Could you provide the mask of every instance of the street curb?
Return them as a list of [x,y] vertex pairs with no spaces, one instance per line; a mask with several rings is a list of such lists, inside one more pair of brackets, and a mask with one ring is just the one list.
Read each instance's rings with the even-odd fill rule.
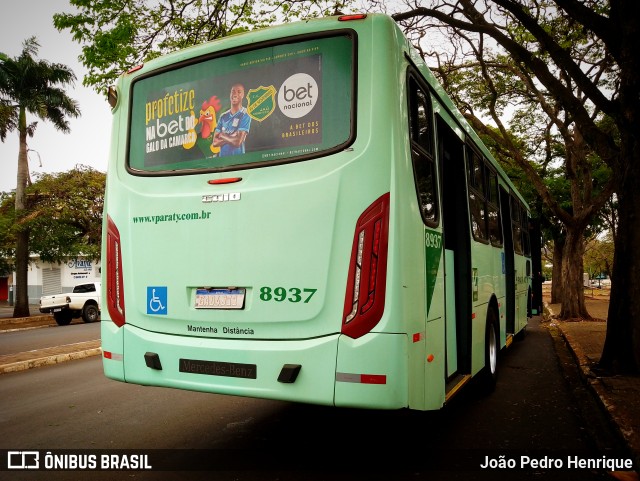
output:
[[36,315],[28,317],[18,318],[0,318],[0,325],[11,325],[15,324],[17,325],[27,323],[43,322],[47,322],[54,319],[51,314],[45,314],[41,315]]
[[97,341],[97,347],[92,347],[75,351],[54,354],[23,360],[12,362],[0,365],[0,375],[13,372],[17,372],[39,367],[56,364],[69,361],[81,359],[98,355],[101,355],[102,351],[100,345],[100,341]]
[[561,335],[569,347],[575,359],[579,366],[584,379],[589,380],[593,380],[594,376],[589,366],[589,361],[582,348],[574,339],[571,335],[563,329],[561,324],[555,322],[553,326],[557,327]]
[[593,372],[590,368],[590,364],[587,357],[581,347],[575,341],[571,335],[563,330],[559,323],[553,323],[569,348],[580,369],[580,373],[583,380],[594,394],[600,405],[605,410],[615,429],[624,441],[634,458],[634,464],[640,467],[640,446],[635,446],[635,434],[632,428],[625,428],[625,421],[618,416],[618,409],[616,405],[607,394],[606,388],[602,384],[599,378]]
[[0,367],[0,374],[3,374],[13,372],[17,372],[43,366],[89,357],[101,354],[101,348],[96,348],[83,351],[39,358],[7,364]]

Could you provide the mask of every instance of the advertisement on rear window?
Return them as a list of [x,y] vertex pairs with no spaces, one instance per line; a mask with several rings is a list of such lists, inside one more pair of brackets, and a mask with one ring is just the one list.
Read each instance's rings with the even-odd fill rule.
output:
[[276,46],[202,61],[139,80],[134,84],[130,136],[129,165],[133,170],[154,171],[224,168],[311,155],[346,144],[351,136],[352,96],[352,39],[345,35]]

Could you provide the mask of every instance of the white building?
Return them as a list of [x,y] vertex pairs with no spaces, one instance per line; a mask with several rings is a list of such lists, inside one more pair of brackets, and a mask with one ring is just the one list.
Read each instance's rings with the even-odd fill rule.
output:
[[[101,274],[101,262],[80,258],[74,258],[62,263],[53,263],[41,261],[38,256],[32,256],[28,274],[28,295],[30,304],[38,304],[40,296],[72,292],[74,285],[90,282],[100,282]],[[0,302],[11,298],[15,299],[15,295],[11,296],[14,286],[11,277],[7,277],[7,297],[3,299],[2,290],[0,288]]]

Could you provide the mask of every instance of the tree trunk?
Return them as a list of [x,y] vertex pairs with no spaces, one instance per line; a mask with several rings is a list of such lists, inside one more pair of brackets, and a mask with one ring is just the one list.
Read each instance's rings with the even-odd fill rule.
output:
[[620,64],[620,90],[619,102],[622,108],[622,115],[617,121],[620,138],[620,157],[614,169],[618,199],[618,227],[614,242],[615,250],[606,338],[600,363],[601,367],[610,371],[640,374],[640,258],[638,254],[640,246],[640,99],[638,95],[640,88],[640,58],[638,54],[640,39],[637,34],[640,27],[640,17],[633,13],[634,3],[619,0],[611,3],[611,16],[615,25],[622,26],[620,55],[623,60]]
[[24,109],[21,108],[19,116],[19,149],[15,207],[16,218],[19,228],[17,235],[16,257],[15,266],[16,264],[15,297],[16,301],[13,316],[16,317],[27,317],[31,314],[29,310],[28,289],[29,243],[29,230],[20,225],[26,206],[26,192],[28,173],[26,115]]
[[565,241],[563,236],[562,238],[554,239],[553,265],[552,270],[551,301],[550,299],[550,304],[557,304],[562,302],[563,282],[562,274],[563,254]]
[[[627,170],[619,177],[620,186],[618,198],[618,209],[619,221],[617,234],[615,240],[615,248],[606,339],[599,366],[614,373],[640,373],[640,257],[639,253],[640,239],[640,169],[640,139],[629,140],[631,147],[628,152]],[[633,137],[634,133],[628,132],[627,137]]]
[[560,315],[560,319],[566,320],[573,319],[592,319],[586,308],[584,299],[583,278],[584,234],[584,227],[567,226],[567,232],[565,240],[562,263],[562,288],[563,290],[561,299],[562,307]]
[[29,247],[29,231],[25,229],[17,233],[16,260],[16,273],[15,296],[15,303],[13,317],[26,317],[30,316],[29,302],[28,297],[28,283]]

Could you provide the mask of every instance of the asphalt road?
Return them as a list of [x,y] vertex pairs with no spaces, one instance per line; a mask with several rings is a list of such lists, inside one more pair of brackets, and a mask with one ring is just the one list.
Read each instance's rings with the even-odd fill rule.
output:
[[60,326],[45,328],[22,330],[18,330],[0,333],[0,355],[12,354],[61,345],[70,344],[99,339],[100,337],[100,322],[85,324],[73,324],[66,326]]
[[[169,472],[0,472],[0,479],[135,479],[288,480],[452,480],[505,479],[564,480],[611,480],[604,471],[584,469],[480,470],[485,457],[509,459],[527,455],[534,459],[555,458],[565,459],[571,454],[590,459],[615,452],[619,447],[606,422],[572,370],[576,368],[562,344],[534,321],[524,342],[515,343],[500,359],[498,383],[495,392],[486,397],[471,385],[440,412],[360,411],[225,396],[123,384],[103,378],[99,357],[0,376],[0,449],[58,450],[129,449],[139,452],[167,449],[172,451],[150,451],[155,467],[164,466]],[[207,471],[176,472],[172,469],[189,470],[197,465]]]

